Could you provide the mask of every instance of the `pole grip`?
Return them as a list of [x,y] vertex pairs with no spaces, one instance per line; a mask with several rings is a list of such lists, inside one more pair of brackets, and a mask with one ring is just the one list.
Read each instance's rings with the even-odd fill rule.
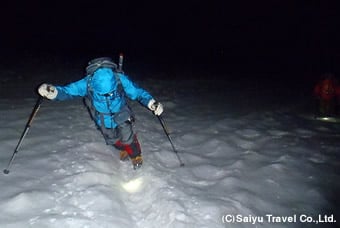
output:
[[36,103],[30,116],[26,126],[29,127],[30,127],[32,122],[40,108],[42,101],[43,103],[44,98],[41,96],[40,95]]

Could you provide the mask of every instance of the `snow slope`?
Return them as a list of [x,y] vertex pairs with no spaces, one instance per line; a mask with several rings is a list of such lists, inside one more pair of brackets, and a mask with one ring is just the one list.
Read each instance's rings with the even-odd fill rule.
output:
[[[146,162],[140,170],[134,171],[129,162],[120,162],[118,152],[106,144],[89,117],[81,100],[58,102],[44,101],[20,150],[8,175],[0,174],[0,227],[12,228],[33,227],[70,227],[74,228],[135,227],[151,228],[156,227],[210,227],[334,227],[339,223],[325,223],[319,224],[296,222],[269,222],[266,215],[281,216],[309,216],[328,215],[340,220],[337,194],[339,190],[339,125],[303,119],[287,103],[274,105],[266,100],[263,94],[258,91],[250,90],[245,94],[240,92],[240,84],[211,81],[192,81],[149,80],[138,82],[165,105],[164,117],[185,166],[180,168],[177,160],[157,118],[137,103],[131,103],[137,117],[136,128]],[[33,95],[23,99],[0,98],[0,166],[5,169],[37,99]],[[254,223],[246,221],[250,217],[265,219]],[[242,214],[243,222],[230,222],[229,218],[241,218]],[[7,82],[3,81],[1,90],[5,88]]]

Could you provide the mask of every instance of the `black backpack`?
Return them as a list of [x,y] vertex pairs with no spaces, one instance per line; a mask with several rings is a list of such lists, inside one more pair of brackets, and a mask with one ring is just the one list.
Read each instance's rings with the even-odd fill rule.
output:
[[111,68],[113,72],[117,72],[117,64],[114,63],[111,58],[107,57],[99,57],[101,58],[96,58],[88,62],[88,66],[86,68],[86,74],[88,75],[92,75],[97,69],[102,68]]

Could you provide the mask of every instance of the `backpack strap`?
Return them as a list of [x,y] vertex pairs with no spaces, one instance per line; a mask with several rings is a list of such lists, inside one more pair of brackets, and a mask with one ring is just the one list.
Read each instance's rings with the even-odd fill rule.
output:
[[125,100],[125,91],[121,82],[120,77],[117,72],[114,72],[115,77],[117,84],[117,90],[118,94],[122,95],[122,98],[123,96]]
[[131,116],[130,117],[130,121],[133,122],[134,122],[135,118],[134,114],[129,104],[129,99],[128,101],[127,96],[121,81],[119,74],[118,73],[120,72],[114,72],[115,77],[117,84],[117,91],[120,96],[121,94],[121,96],[125,103],[126,109],[129,110]]

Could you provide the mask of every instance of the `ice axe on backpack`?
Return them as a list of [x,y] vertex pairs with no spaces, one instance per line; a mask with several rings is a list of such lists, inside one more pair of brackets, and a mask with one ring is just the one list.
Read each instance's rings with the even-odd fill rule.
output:
[[123,73],[123,68],[122,70],[123,66],[123,57],[124,59],[123,53],[120,53],[119,56],[118,67],[117,71],[121,73]]
[[41,96],[39,96],[36,103],[30,116],[23,132],[15,149],[10,160],[6,169],[3,170],[4,174],[9,174],[11,165],[17,154],[21,146],[23,141],[27,134],[31,126],[33,120],[37,113],[40,108],[42,101],[43,103],[44,98]]

